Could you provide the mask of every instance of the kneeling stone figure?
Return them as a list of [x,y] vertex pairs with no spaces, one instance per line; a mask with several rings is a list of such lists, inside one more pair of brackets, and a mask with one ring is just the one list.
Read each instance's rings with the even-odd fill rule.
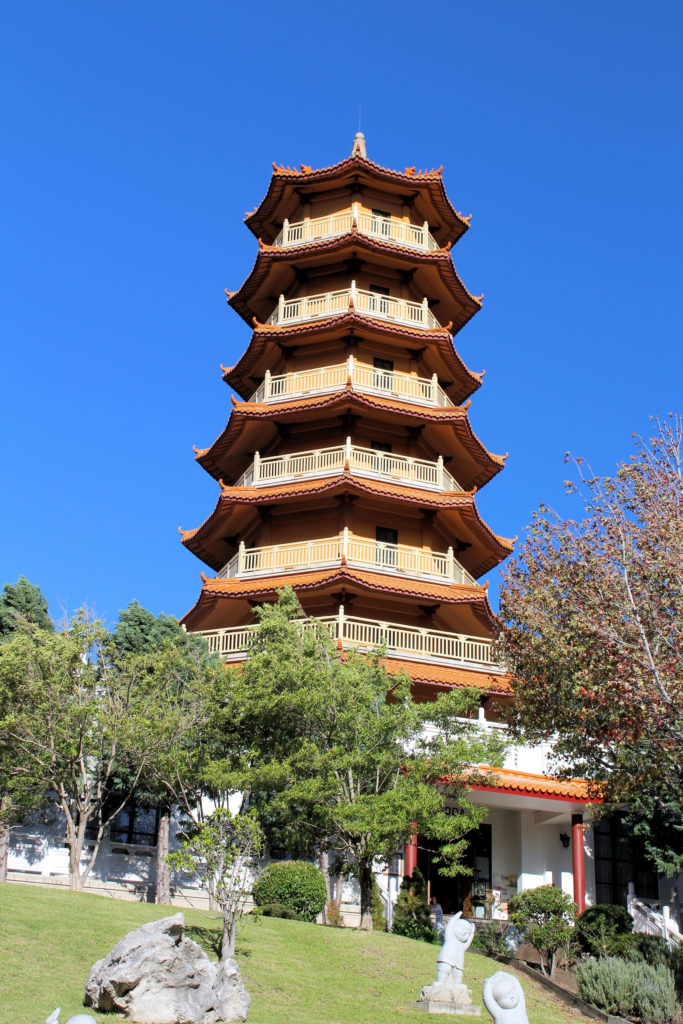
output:
[[484,1004],[493,1018],[495,1024],[530,1024],[526,1010],[524,993],[518,978],[508,973],[499,971],[484,981],[483,990],[483,998]]
[[459,1014],[475,1016],[480,1014],[481,1007],[472,1005],[472,994],[470,989],[462,983],[464,968],[464,956],[472,941],[475,933],[475,924],[463,918],[460,912],[450,918],[445,929],[444,941],[437,958],[437,978],[435,982],[422,988],[418,1005],[429,1012]]

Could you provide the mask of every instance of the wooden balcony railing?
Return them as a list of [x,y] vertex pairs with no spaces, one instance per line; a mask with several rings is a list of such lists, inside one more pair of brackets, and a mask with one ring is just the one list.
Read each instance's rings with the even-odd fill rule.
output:
[[306,569],[345,564],[369,569],[373,571],[417,578],[426,578],[455,584],[475,586],[475,579],[458,563],[451,546],[445,554],[412,546],[382,542],[355,535],[345,528],[339,535],[278,545],[247,548],[242,541],[237,554],[217,573],[217,578],[246,578],[276,574],[281,575]]
[[305,296],[288,300],[282,294],[276,308],[268,320],[268,324],[284,326],[294,323],[325,318],[341,314],[353,308],[376,319],[394,322],[423,329],[439,329],[441,325],[429,308],[427,298],[420,303],[359,289],[353,280],[349,288],[337,291]]
[[[492,672],[502,671],[493,658],[492,641],[486,638],[395,624],[378,620],[347,616],[342,606],[338,615],[317,619],[329,633],[331,638],[340,642],[343,647],[366,651],[384,647],[389,656],[456,666],[472,667]],[[218,654],[226,660],[238,660],[246,657],[257,626],[239,626],[200,632],[207,639],[210,651]],[[302,620],[299,624],[302,629],[312,628],[313,624],[310,620]]]
[[392,217],[385,217],[363,211],[355,202],[352,207],[334,214],[313,219],[308,218],[294,224],[285,219],[281,231],[275,240],[274,246],[289,248],[344,235],[355,227],[362,234],[388,242],[424,251],[432,251],[438,249],[439,245],[429,232],[429,226],[426,221],[420,226],[410,224]]
[[330,393],[344,389],[350,379],[354,390],[396,398],[415,404],[439,407],[454,407],[453,403],[440,386],[436,373],[430,378],[422,378],[403,372],[381,369],[359,362],[351,354],[345,363],[303,371],[274,375],[266,371],[264,380],[250,398],[250,402],[275,403],[305,396]]
[[236,482],[234,486],[265,486],[296,480],[343,474],[346,465],[355,475],[380,479],[413,487],[443,491],[464,491],[445,467],[441,456],[434,462],[376,450],[352,444],[348,436],[344,445],[262,458],[257,450],[254,455],[254,461]]

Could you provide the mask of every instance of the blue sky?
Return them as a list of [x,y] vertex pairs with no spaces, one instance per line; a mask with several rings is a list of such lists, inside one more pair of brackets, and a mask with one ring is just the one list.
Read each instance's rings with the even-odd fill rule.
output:
[[648,433],[648,416],[681,410],[681,61],[683,6],[677,2],[462,2],[331,4],[126,2],[110,5],[75,2],[14,4],[5,11],[2,71],[4,101],[2,295],[2,583],[23,574],[43,588],[55,615],[86,602],[111,623],[134,597],[155,612],[182,614],[197,598],[201,564],[180,546],[177,528],[197,526],[214,506],[217,485],[193,462],[192,443],[205,447],[221,432],[231,403],[217,367],[233,363],[249,341],[249,329],[225,304],[224,288],[236,289],[252,267],[257,244],[241,220],[266,192],[272,162],[326,166],[349,154],[361,104],[369,157],[391,168],[444,166],[444,181],[455,208],[473,214],[471,229],[454,250],[455,265],[472,294],[484,293],[484,308],[455,340],[468,366],[488,373],[469,410],[475,430],[492,451],[511,452],[506,470],[480,494],[481,512],[499,534],[520,535],[541,500],[563,507],[564,451],[571,448],[605,473],[630,452],[632,431]]

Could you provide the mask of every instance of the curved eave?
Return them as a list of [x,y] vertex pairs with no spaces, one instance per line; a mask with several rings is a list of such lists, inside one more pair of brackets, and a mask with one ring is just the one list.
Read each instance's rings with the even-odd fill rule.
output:
[[197,452],[196,461],[213,476],[217,479],[222,475],[219,459],[226,454],[243,431],[247,423],[254,420],[280,420],[306,412],[336,411],[347,405],[400,415],[408,422],[452,425],[459,442],[476,464],[480,472],[469,481],[461,481],[462,486],[483,486],[505,467],[505,459],[489,452],[473,431],[465,407],[428,409],[358,392],[347,386],[344,390],[330,395],[315,396],[294,401],[271,404],[259,403],[235,403],[225,429],[209,448]]
[[346,470],[342,475],[308,481],[291,482],[267,488],[247,487],[224,487],[212,512],[198,529],[181,532],[183,546],[217,572],[227,559],[211,548],[217,536],[225,533],[231,513],[239,506],[257,506],[265,504],[292,502],[308,497],[329,496],[345,492],[384,498],[420,508],[457,511],[490,554],[488,558],[466,567],[476,576],[482,575],[498,564],[512,552],[514,545],[512,541],[495,534],[481,518],[473,495],[465,493],[446,493],[430,492],[355,476]]
[[245,400],[252,394],[257,384],[252,378],[255,368],[266,353],[269,345],[276,343],[283,344],[342,330],[353,331],[359,329],[391,338],[436,347],[441,358],[455,379],[455,383],[446,390],[454,401],[464,401],[482,385],[482,375],[468,369],[453,345],[450,333],[444,328],[428,331],[397,325],[362,315],[353,309],[339,315],[320,321],[308,322],[292,326],[270,326],[259,323],[252,335],[249,345],[235,365],[223,371],[223,380]]
[[405,659],[385,658],[380,661],[389,674],[396,675],[404,672],[411,680],[413,687],[421,691],[446,691],[452,689],[474,688],[483,690],[487,695],[511,697],[514,692],[510,676],[501,674],[458,668],[431,663],[412,661]]
[[444,222],[439,234],[442,241],[456,241],[469,229],[469,220],[456,211],[448,198],[442,179],[440,170],[420,171],[410,168],[403,172],[387,169],[376,163],[360,156],[351,156],[333,165],[319,169],[303,167],[299,170],[273,165],[273,172],[266,195],[256,209],[245,216],[245,223],[256,236],[271,237],[271,224],[279,207],[288,194],[303,186],[330,183],[339,177],[341,185],[346,177],[351,181],[355,175],[359,180],[366,180],[377,185],[398,185],[411,192],[422,192],[430,198],[437,212]]
[[275,599],[278,590],[285,584],[292,586],[297,594],[320,590],[332,586],[351,586],[361,592],[436,603],[449,606],[470,605],[476,617],[492,631],[497,623],[484,588],[451,584],[439,584],[339,566],[320,570],[312,570],[273,577],[261,577],[247,580],[229,579],[205,579],[197,602],[179,621],[190,629],[208,606],[223,599],[261,602]]
[[[351,247],[379,257],[393,256],[413,266],[430,267],[437,270],[441,283],[454,304],[440,315],[439,319],[450,319],[454,328],[453,333],[457,333],[481,307],[481,302],[468,291],[456,271],[448,251],[444,249],[426,252],[371,238],[353,229],[345,235],[292,248],[261,247],[251,272],[238,290],[229,294],[228,303],[249,325],[258,314],[253,304],[258,290],[273,291],[268,285],[268,278],[278,265],[304,264],[319,257],[340,255]],[[444,302],[440,302],[441,310],[446,308]]]
[[543,797],[551,799],[587,803],[602,802],[602,797],[592,793],[589,782],[583,779],[571,779],[563,780],[552,777],[523,772],[514,769],[498,768],[490,768],[483,766],[477,769],[477,778],[480,773],[490,772],[493,777],[491,786],[476,782],[471,785],[472,789],[489,792],[507,793],[535,797]]

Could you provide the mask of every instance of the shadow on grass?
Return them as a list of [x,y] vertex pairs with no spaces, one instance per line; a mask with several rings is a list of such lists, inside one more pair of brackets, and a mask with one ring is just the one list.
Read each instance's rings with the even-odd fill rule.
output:
[[216,928],[212,928],[193,925],[187,925],[185,929],[185,935],[200,945],[208,955],[213,953],[216,958],[220,959],[221,932]]

